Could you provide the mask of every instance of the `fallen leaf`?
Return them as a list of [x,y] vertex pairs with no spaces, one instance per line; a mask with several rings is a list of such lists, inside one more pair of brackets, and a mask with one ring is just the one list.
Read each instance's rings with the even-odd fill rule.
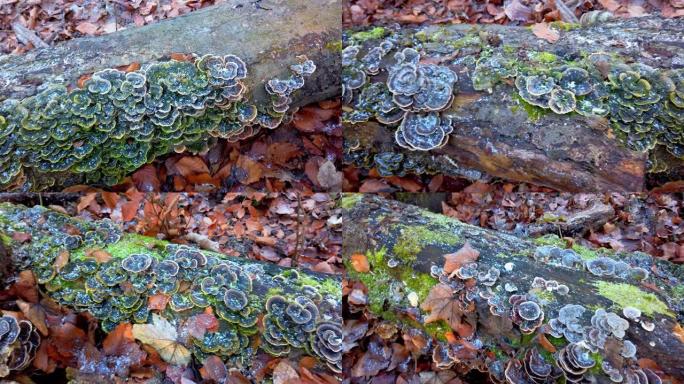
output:
[[441,320],[446,321],[448,325],[462,337],[468,337],[472,335],[474,331],[474,322],[468,318],[470,312],[474,311],[474,305],[472,302],[465,304],[448,284],[440,283],[433,287],[426,298],[421,305],[422,309],[431,313],[425,318],[425,323],[429,323]]
[[152,324],[134,324],[132,330],[133,337],[141,342],[149,345],[157,351],[164,361],[175,365],[186,366],[190,361],[191,355],[189,350],[183,345],[177,341],[177,331],[175,327],[164,318],[156,314],[152,314]]
[[95,199],[97,195],[95,192],[92,192],[80,197],[79,202],[77,205],[77,212],[79,213],[84,209],[90,205]]
[[212,355],[205,359],[203,367],[200,370],[201,376],[206,380],[212,380],[217,383],[221,383],[225,382],[228,375],[228,371],[226,367],[221,358],[215,355]]
[[65,266],[66,266],[69,261],[70,254],[67,250],[63,250],[63,251],[59,253],[54,262],[53,266],[57,272],[61,271],[61,269]]
[[342,172],[337,171],[333,162],[328,160],[320,165],[317,175],[317,179],[320,186],[324,188],[330,190],[336,190],[340,188],[342,183],[343,176]]
[[142,192],[152,192],[160,190],[161,183],[158,177],[158,173],[155,167],[151,164],[146,164],[141,168],[134,172],[132,176],[133,181],[137,189]]
[[245,155],[240,155],[235,165],[239,168],[236,171],[237,179],[241,184],[246,185],[256,182],[260,180],[263,174],[263,170],[261,164],[253,160],[249,157]]
[[532,31],[534,35],[551,43],[555,43],[560,37],[560,35],[558,31],[552,28],[551,28],[550,24],[543,22],[537,23],[532,26]]
[[170,296],[163,294],[156,294],[148,297],[148,309],[153,310],[163,311],[167,305],[170,300]]
[[369,272],[370,270],[370,266],[366,256],[363,254],[353,254],[351,257],[351,262],[352,266],[356,272],[365,273]]
[[479,251],[473,248],[467,240],[466,243],[460,249],[453,253],[444,255],[445,261],[443,268],[444,272],[451,275],[453,273],[462,266],[466,264],[474,262],[478,259],[479,255]]
[[98,26],[92,23],[83,21],[85,22],[81,22],[74,28],[78,31],[86,35],[93,35],[97,32],[98,28]]
[[197,339],[202,339],[207,331],[214,331],[218,329],[219,322],[217,318],[213,314],[203,313],[199,313],[201,314],[194,315],[188,318],[184,325],[185,330],[187,330],[188,334],[193,337]]
[[46,322],[46,313],[44,308],[39,304],[35,304],[31,303],[21,300],[16,300],[16,304],[24,315],[35,327],[44,337],[48,334],[48,330]]
[[94,249],[89,249],[85,251],[85,256],[89,258],[91,258],[95,260],[99,263],[105,263],[111,260],[112,256],[111,254],[104,250],[103,249],[93,248]]
[[289,364],[287,360],[281,360],[278,364],[274,369],[273,374],[273,384],[285,384],[299,382],[300,377],[296,370]]
[[519,1],[521,0],[512,0],[507,3],[504,7],[504,11],[506,15],[510,20],[517,21],[521,21],[525,22],[529,19],[533,12],[531,8],[526,6]]

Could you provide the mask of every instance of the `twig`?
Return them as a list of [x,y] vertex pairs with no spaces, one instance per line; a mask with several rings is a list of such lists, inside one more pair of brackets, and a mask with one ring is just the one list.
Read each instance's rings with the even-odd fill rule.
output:
[[298,268],[298,260],[300,244],[300,233],[302,225],[301,218],[302,217],[301,212],[301,195],[297,192],[297,218],[296,237],[296,241],[295,248],[293,256],[293,267]]
[[33,30],[29,29],[18,22],[15,22],[11,24],[13,31],[14,31],[18,41],[25,45],[31,43],[34,47],[39,48],[46,48],[50,46],[42,40]]

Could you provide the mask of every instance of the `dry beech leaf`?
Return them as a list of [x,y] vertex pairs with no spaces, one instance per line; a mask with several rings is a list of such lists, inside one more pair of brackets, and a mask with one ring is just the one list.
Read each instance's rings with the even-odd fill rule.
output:
[[61,270],[69,261],[70,254],[67,250],[63,250],[56,258],[54,263],[53,266],[56,270],[57,272],[61,271]]
[[281,360],[278,364],[274,369],[273,374],[273,384],[284,384],[298,382],[300,378],[296,370],[289,364],[287,360]]
[[351,264],[355,271],[361,273],[366,273],[370,271],[370,266],[366,256],[363,254],[353,254],[351,257]]
[[479,252],[471,246],[467,240],[463,247],[454,253],[444,255],[445,261],[443,269],[446,274],[451,274],[453,273],[462,266],[469,263],[475,262],[479,256]]
[[189,350],[183,345],[177,341],[177,331],[175,327],[164,318],[156,314],[152,314],[152,324],[134,324],[132,331],[133,337],[138,340],[153,347],[159,354],[163,360],[171,364],[183,366],[189,364],[191,355]]
[[111,254],[104,250],[96,248],[92,248],[94,249],[90,249],[86,250],[85,255],[86,257],[91,258],[95,260],[99,263],[105,263],[111,260],[112,256]]
[[550,24],[543,22],[541,23],[537,23],[532,26],[532,31],[534,35],[551,43],[555,43],[560,37],[560,33],[556,30],[551,28]]
[[24,315],[35,327],[44,337],[48,334],[48,329],[46,323],[46,313],[44,308],[39,304],[34,304],[21,300],[16,300],[16,304]]
[[[469,337],[475,330],[464,318],[467,312],[472,312],[473,308],[463,308],[463,304],[457,295],[454,294],[453,289],[446,284],[440,283],[433,287],[426,298],[421,305],[421,309],[430,313],[425,319],[425,323],[429,323],[441,320],[446,321],[448,325],[462,337]],[[470,307],[474,306],[471,301]]]

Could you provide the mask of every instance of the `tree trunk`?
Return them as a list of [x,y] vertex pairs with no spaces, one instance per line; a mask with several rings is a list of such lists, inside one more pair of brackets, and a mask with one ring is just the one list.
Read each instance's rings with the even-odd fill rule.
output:
[[[147,323],[156,313],[179,328],[179,342],[191,351],[204,350],[194,356],[200,361],[209,354],[219,355],[237,368],[249,368],[258,350],[249,346],[260,345],[264,351],[278,356],[308,354],[317,357],[324,367],[338,371],[342,355],[329,351],[328,342],[341,335],[341,294],[339,277],[236,257],[232,257],[186,245],[181,246],[149,237],[121,232],[110,220],[88,221],[73,218],[41,206],[27,207],[4,202],[0,206],[0,259],[5,264],[10,259],[13,271],[31,270],[50,298],[77,311],[88,311],[101,321],[100,325],[107,333],[120,322]],[[209,332],[199,339],[182,335],[182,323],[191,316],[207,312],[207,306],[219,321],[218,340]],[[297,315],[312,315],[294,324],[287,313],[280,311],[297,300]],[[275,332],[279,335],[263,338],[263,329]],[[322,340],[324,330],[338,336],[326,335],[327,340]],[[172,360],[175,365],[183,361]]]
[[[554,44],[536,37],[530,28],[493,25],[443,25],[418,28],[384,29],[383,36],[391,35],[399,47],[413,46],[419,51],[423,62],[446,65],[458,75],[454,102],[443,113],[452,116],[453,130],[445,146],[425,153],[408,151],[396,145],[394,138],[395,124],[389,126],[375,121],[346,125],[348,162],[367,168],[379,165],[373,158],[377,153],[392,152],[403,154],[403,164],[395,165],[392,173],[409,172],[420,163],[420,169],[455,176],[478,177],[478,172],[467,172],[469,168],[502,178],[533,183],[565,191],[641,191],[650,166],[647,153],[630,150],[617,137],[607,118],[586,117],[577,113],[559,114],[523,102],[513,84],[513,76],[493,81],[490,90],[476,91],[472,81],[477,61],[485,54],[499,55],[509,62],[528,70],[543,70],[574,62],[592,53],[605,52],[615,56],[620,63],[636,63],[651,66],[658,74],[684,66],[684,20],[646,17],[603,22],[586,27],[560,24],[560,37]],[[659,177],[664,180],[677,179],[684,175],[682,161],[657,147],[649,153],[658,164]],[[378,46],[381,40],[347,31],[345,46],[357,44],[363,47],[358,57],[362,58],[369,47]],[[387,66],[394,64],[391,52],[383,60],[377,80],[386,81]],[[348,112],[356,110],[353,104],[342,107]]]
[[73,84],[81,76],[105,69],[128,65],[134,62],[142,64],[167,58],[173,53],[185,53],[221,55],[233,54],[239,56],[247,65],[250,76],[244,81],[253,93],[253,100],[259,104],[270,99],[263,86],[270,78],[290,76],[289,65],[296,63],[296,56],[305,55],[316,63],[317,69],[294,100],[293,105],[300,106],[339,95],[340,88],[339,69],[340,61],[338,43],[341,37],[339,18],[341,3],[336,0],[316,0],[304,2],[289,0],[258,4],[252,1],[232,0],[224,4],[209,7],[178,17],[141,27],[133,27],[103,36],[78,38],[47,48],[32,50],[22,55],[0,55],[0,101],[9,98],[20,99],[35,94],[38,85],[61,79]]
[[[597,251],[575,245],[569,251],[564,241],[555,236],[546,236],[531,240],[477,227],[409,205],[371,195],[350,194],[343,198],[344,222],[354,222],[353,226],[344,226],[344,242],[343,255],[351,281],[362,281],[367,288],[367,304],[370,311],[381,319],[394,320],[406,327],[423,329],[438,340],[443,340],[445,332],[453,330],[461,345],[465,339],[475,351],[461,362],[471,364],[464,371],[493,364],[491,356],[503,356],[504,366],[509,359],[520,358],[529,348],[560,350],[568,343],[565,339],[552,337],[548,332],[550,320],[559,316],[559,309],[568,304],[580,304],[586,309],[579,323],[588,327],[595,310],[604,309],[623,317],[623,311],[627,306],[641,310],[640,323],[630,319],[624,338],[637,346],[637,358],[655,360],[662,376],[684,377],[684,338],[679,324],[684,318],[681,287],[684,270],[679,266],[639,253],[615,253],[609,250]],[[453,300],[458,300],[459,308],[471,308],[460,313],[461,327],[448,326],[443,320],[431,321],[429,300],[441,280],[452,284]],[[535,301],[543,311],[543,324],[537,323],[531,336],[522,334],[512,314],[514,310],[508,301],[512,294],[525,295],[525,300]],[[436,279],[435,274],[444,273],[445,257],[464,247],[467,243],[478,252],[476,277],[471,279],[462,274]],[[628,359],[616,358],[614,347],[623,342],[611,336],[605,346],[592,355],[595,361],[608,361],[620,369],[627,369]],[[620,275],[598,276],[588,270],[596,271],[597,260],[614,265],[619,259],[630,265]],[[485,275],[493,266],[501,275],[490,288],[501,306],[496,316],[484,296],[489,295]],[[352,254],[364,254],[370,262],[370,272],[364,273],[356,269],[350,259]],[[555,257],[562,252],[575,258],[572,267],[564,266]],[[601,382],[609,382],[608,377],[599,370],[590,372]],[[569,287],[569,293],[548,288],[561,285]],[[532,285],[536,278],[543,278],[547,284],[540,286]],[[640,266],[650,273],[641,281],[639,274],[645,272],[635,266]],[[544,358],[549,362],[558,358],[558,354],[550,354]],[[459,259],[460,266],[466,265],[464,259]],[[605,256],[612,260],[596,259]],[[554,348],[548,347],[549,339]]]

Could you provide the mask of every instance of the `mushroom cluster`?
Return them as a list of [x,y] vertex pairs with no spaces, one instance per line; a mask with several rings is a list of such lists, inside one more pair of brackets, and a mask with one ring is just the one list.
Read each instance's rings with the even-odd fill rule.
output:
[[520,331],[524,334],[530,334],[542,325],[544,318],[544,312],[540,305],[530,297],[526,295],[511,295],[509,298],[509,302],[512,306],[511,313],[511,318],[513,322],[519,326]]
[[580,342],[576,343],[571,343],[562,348],[559,352],[557,358],[558,366],[562,369],[567,382],[574,383],[581,382],[584,377],[584,375],[588,370],[596,365],[596,362],[591,355],[591,351],[585,342]]
[[570,342],[576,343],[584,340],[584,327],[581,322],[582,316],[586,310],[583,306],[575,304],[567,304],[560,309],[557,318],[551,318],[546,329],[548,333],[557,338],[563,337]]
[[[569,66],[555,69],[559,73],[559,77],[554,77],[549,74],[518,75],[515,80],[515,85],[521,98],[530,104],[543,108],[549,109],[558,114],[566,114],[574,111],[580,114],[588,116],[605,116],[609,111],[601,105],[602,92],[598,88],[595,92],[595,83],[586,69],[578,67]],[[578,97],[582,98],[578,103]]]
[[219,56],[205,55],[191,62],[174,60],[149,63],[134,72],[106,69],[95,73],[79,88],[70,90],[64,84],[51,84],[36,95],[21,100],[7,99],[0,103],[0,188],[35,182],[25,172],[36,172],[38,187],[48,187],[61,174],[78,174],[88,183],[115,184],[125,175],[162,154],[186,149],[198,151],[206,147],[213,136],[235,141],[251,135],[261,127],[276,128],[289,108],[291,92],[303,86],[304,78],[316,69],[312,61],[304,59],[291,67],[294,76],[286,80],[272,79],[266,86],[267,91],[274,94],[273,107],[258,107],[247,100],[246,64],[236,55]]
[[[28,208],[3,203],[0,207],[0,232],[10,234],[20,232],[30,234],[31,241],[13,245],[13,255],[27,262],[20,269],[32,269],[51,297],[61,304],[83,311],[87,311],[100,320],[102,329],[108,332],[121,322],[147,323],[155,310],[167,318],[183,319],[206,311],[209,306],[219,321],[218,329],[205,333],[201,338],[190,337],[188,344],[199,358],[211,354],[229,358],[241,358],[254,351],[252,336],[260,334],[257,323],[263,314],[263,324],[269,331],[264,334],[261,346],[266,352],[277,355],[297,349],[317,357],[335,371],[340,371],[342,339],[339,298],[320,291],[295,271],[287,271],[280,274],[268,273],[261,264],[244,264],[227,259],[221,254],[204,251],[185,245],[169,244],[146,247],[123,236],[111,221],[81,221],[40,206]],[[150,309],[148,301],[154,294],[168,297],[168,304],[162,310]],[[113,255],[105,261],[87,257],[87,249],[103,249]],[[54,261],[69,254],[68,261],[61,267]],[[126,248],[125,256],[116,256],[118,247]],[[274,289],[283,293],[273,295]]]
[[420,53],[412,48],[405,48],[395,53],[393,63],[385,67],[387,78],[384,82],[372,82],[369,78],[379,74],[382,61],[393,48],[395,44],[386,39],[379,46],[371,48],[361,59],[356,59],[362,48],[355,45],[346,47],[342,53],[342,62],[343,98],[346,104],[350,104],[352,110],[344,113],[343,120],[353,124],[368,121],[371,117],[383,124],[389,125],[400,124],[394,134],[398,146],[411,150],[427,151],[444,145],[453,129],[451,119],[440,112],[448,108],[452,102],[455,90],[454,86],[458,78],[456,74],[446,66],[420,63]]
[[0,319],[0,377],[6,377],[12,371],[21,371],[31,363],[40,344],[40,336],[31,322],[24,320],[18,320],[14,317],[9,315],[3,315]]
[[556,366],[546,361],[536,348],[531,348],[526,351],[522,364],[518,359],[509,359],[505,372],[505,378],[508,383],[522,383],[547,384],[556,383],[559,378],[563,376],[563,371]]

